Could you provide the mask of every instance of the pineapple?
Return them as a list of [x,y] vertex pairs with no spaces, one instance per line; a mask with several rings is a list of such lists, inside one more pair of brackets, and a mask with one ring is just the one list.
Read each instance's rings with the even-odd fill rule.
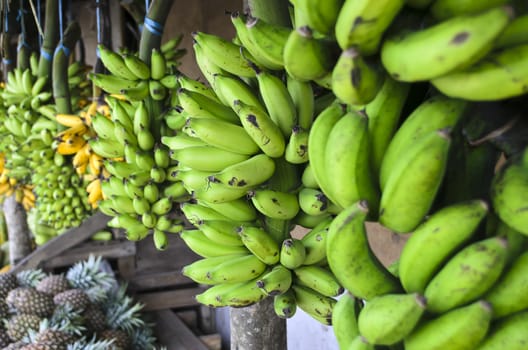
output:
[[53,301],[58,305],[64,305],[66,304],[71,306],[74,310],[82,311],[90,304],[90,300],[87,294],[83,290],[75,288],[77,289],[70,289],[63,292],[57,294],[53,297]]
[[153,333],[152,325],[149,324],[148,327],[144,327],[138,328],[131,334],[131,339],[134,349],[156,349],[156,339]]
[[5,350],[19,350],[23,349],[23,348],[28,345],[24,342],[22,341],[19,341],[12,343],[2,349]]
[[99,338],[109,340],[114,340],[113,346],[117,350],[129,350],[131,346],[131,339],[126,331],[118,329],[105,329],[98,334]]
[[6,326],[7,334],[12,341],[16,342],[21,340],[25,337],[29,335],[29,330],[38,330],[40,323],[42,319],[38,316],[33,314],[18,314],[12,316],[7,322]]
[[33,314],[44,317],[51,315],[55,307],[52,296],[39,291],[32,287],[18,287],[8,293],[6,300],[10,306],[16,309],[18,313],[22,313]]
[[62,350],[66,348],[67,344],[75,342],[75,337],[67,332],[50,328],[42,330],[38,333],[34,339],[34,344],[49,346],[52,350],[57,350],[61,349]]
[[11,273],[3,273],[1,274],[0,275],[0,299],[3,300],[7,297],[7,294],[13,289],[19,286],[18,285],[17,279],[15,275]]
[[105,328],[107,319],[105,314],[98,305],[92,304],[84,310],[82,314],[87,330],[91,332],[97,332],[102,330]]
[[0,331],[0,348],[2,349],[7,346],[11,343],[11,340],[7,333],[5,329],[1,328]]
[[9,315],[9,307],[5,301],[4,300],[0,300],[0,320],[3,319],[7,318]]
[[39,291],[53,296],[59,293],[67,290],[71,288],[68,281],[64,275],[60,274],[61,275],[51,275],[47,276],[41,280],[40,279],[39,283],[34,287]]

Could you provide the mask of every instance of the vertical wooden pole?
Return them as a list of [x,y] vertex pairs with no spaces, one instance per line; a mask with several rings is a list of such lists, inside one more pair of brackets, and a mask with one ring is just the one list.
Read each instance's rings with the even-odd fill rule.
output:
[[5,199],[3,207],[8,234],[9,243],[10,265],[14,267],[18,262],[31,253],[32,249],[32,245],[28,226],[26,213],[21,203],[18,203],[15,199],[15,195],[13,194]]

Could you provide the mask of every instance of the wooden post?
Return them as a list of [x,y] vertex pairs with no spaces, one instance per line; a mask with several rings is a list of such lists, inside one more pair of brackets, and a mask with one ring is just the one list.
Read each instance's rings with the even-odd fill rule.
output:
[[10,265],[14,266],[21,260],[31,253],[32,249],[32,245],[28,226],[26,213],[22,205],[15,200],[15,195],[13,194],[5,199],[3,207],[8,234],[10,258]]
[[287,348],[286,325],[286,320],[280,318],[275,314],[273,306],[273,297],[269,297],[254,305],[242,308],[230,308],[230,315],[231,343],[231,350],[250,350],[254,349],[265,350],[283,350]]

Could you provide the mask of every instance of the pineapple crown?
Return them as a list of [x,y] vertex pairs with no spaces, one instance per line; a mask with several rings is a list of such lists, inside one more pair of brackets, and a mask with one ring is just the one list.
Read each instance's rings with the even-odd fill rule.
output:
[[84,320],[79,310],[75,310],[70,304],[66,303],[66,304],[57,305],[53,313],[48,322],[53,329],[61,330],[68,334],[81,335],[86,329],[84,325],[83,326]]
[[104,289],[109,289],[114,285],[115,281],[112,275],[106,272],[101,270],[101,256],[95,257],[91,254],[86,261],[81,261],[70,267],[66,273],[66,277],[73,288],[88,289],[95,287],[98,287]]
[[17,281],[19,286],[26,287],[35,287],[41,280],[47,276],[45,272],[41,269],[27,269],[29,270],[24,270],[17,273],[16,276]]
[[105,303],[104,308],[106,312],[108,326],[113,329],[121,329],[131,334],[141,327],[145,325],[144,321],[140,317],[140,312],[143,308],[144,305],[140,303],[135,303],[133,299],[126,294],[127,284],[122,284],[119,289],[110,294]]
[[140,327],[130,334],[132,345],[133,350],[156,350],[156,339],[153,333],[152,324],[145,324],[145,327]]
[[106,350],[111,349],[115,339],[109,339],[99,340],[94,336],[88,340],[84,337],[74,343],[67,346],[67,350]]

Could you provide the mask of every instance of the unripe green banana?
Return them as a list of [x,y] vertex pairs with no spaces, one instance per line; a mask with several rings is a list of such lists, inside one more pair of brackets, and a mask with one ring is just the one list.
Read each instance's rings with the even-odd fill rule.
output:
[[168,247],[168,239],[166,234],[164,231],[154,228],[153,227],[153,232],[152,236],[154,244],[157,250],[163,251],[164,250]]
[[486,338],[474,349],[479,350],[497,350],[501,349],[516,350],[523,350],[526,346],[528,339],[526,329],[528,326],[528,311],[524,311],[512,315],[500,320],[492,325],[490,332],[486,336]]
[[398,270],[400,281],[407,292],[423,293],[431,278],[453,253],[471,238],[488,212],[488,205],[482,200],[471,200],[447,206],[434,213],[423,223],[415,229],[403,248],[400,256]]
[[209,179],[213,182],[219,182],[225,185],[237,188],[250,189],[268,180],[275,173],[275,163],[273,159],[264,154],[260,153],[244,161],[227,167],[221,171],[212,175]]
[[454,350],[466,350],[475,349],[480,341],[484,339],[490,324],[492,312],[491,306],[485,301],[480,300],[465,306],[444,313],[436,318],[426,321],[421,324],[409,335],[404,340],[404,345],[406,350],[424,350],[422,349],[435,350],[447,349]]
[[88,142],[95,153],[103,157],[108,158],[118,158],[124,156],[124,145],[119,143],[113,139],[112,140],[108,139],[95,138],[88,141]]
[[232,307],[244,307],[256,303],[265,298],[266,295],[255,285],[255,280],[236,283],[223,283],[211,287],[201,294],[196,295],[196,300],[201,303],[208,306],[213,307],[231,306]]
[[500,49],[528,43],[528,14],[523,14],[525,15],[520,15],[510,21],[506,28],[503,31],[496,40],[494,44],[494,49]]
[[308,145],[309,129],[304,129],[297,125],[292,128],[290,137],[286,145],[284,156],[287,161],[293,164],[300,164],[308,162]]
[[301,240],[294,238],[286,238],[282,243],[280,250],[279,260],[281,265],[282,265],[289,269],[294,269],[300,267],[304,263],[306,256],[306,250]]
[[385,0],[374,3],[366,0],[345,0],[343,5],[340,10],[335,25],[335,36],[340,47],[345,50],[355,45],[363,55],[374,55],[378,50],[378,46],[385,31],[404,4],[405,0]]
[[305,187],[300,190],[298,194],[298,198],[300,209],[307,214],[315,216],[322,215],[328,212],[329,207],[331,204],[326,196],[323,192],[318,189],[310,188]]
[[248,105],[252,106],[265,112],[265,108],[253,88],[237,77],[217,74],[214,77],[214,84],[212,84],[217,95],[221,102],[226,106],[234,108],[234,102],[238,100]]
[[150,66],[151,74],[150,72],[151,79],[156,80],[160,80],[166,75],[167,65],[166,59],[161,51],[155,48],[151,52],[151,57]]
[[528,266],[528,253],[525,252],[517,258],[509,268],[504,272],[500,278],[483,297],[486,300],[492,305],[493,311],[493,318],[498,318],[505,317],[528,308],[528,294],[527,290],[528,284],[528,276],[527,272]]
[[270,218],[277,219],[286,220],[294,218],[300,210],[298,201],[296,195],[292,193],[279,191],[268,189],[256,189],[249,192],[248,194],[255,208],[262,214]]
[[363,336],[359,335],[357,335],[349,344],[345,349],[350,350],[373,350],[377,349],[375,345],[369,343]]
[[193,136],[199,138],[203,141],[208,144],[230,152],[238,153],[246,155],[253,155],[259,151],[259,147],[248,134],[243,127],[231,123],[216,119],[202,118],[188,118],[185,126],[182,130],[190,136]]
[[366,201],[361,201],[346,208],[337,215],[329,226],[327,237],[327,253],[328,265],[342,286],[355,296],[367,300],[367,301],[376,296],[399,291],[400,287],[398,281],[384,268],[371,251],[366,235],[365,222],[368,212],[368,207]]
[[115,127],[114,122],[108,118],[100,114],[96,114],[91,117],[91,126],[99,138],[107,139],[111,139],[115,137],[114,128]]
[[208,207],[202,205],[189,203],[190,202],[185,202],[180,204],[180,208],[183,213],[188,221],[197,227],[199,222],[213,220],[225,220],[229,221],[229,218]]
[[325,260],[326,258],[326,240],[329,226],[333,218],[329,216],[327,216],[300,239],[305,247],[306,253],[304,264],[309,265],[316,264]]
[[237,228],[237,231],[240,236],[241,240],[245,247],[259,259],[266,264],[273,265],[279,261],[280,253],[279,246],[272,236],[262,228],[253,226],[248,226],[242,225]]
[[132,129],[127,129],[123,124],[118,121],[115,121],[113,131],[114,129],[114,139],[119,143],[125,145],[129,144],[127,145],[137,146],[138,142],[138,140]]
[[301,11],[304,15],[306,20],[306,24],[318,32],[330,36],[334,36],[334,29],[338,15],[342,6],[343,0],[334,0],[321,2],[316,0],[296,0],[294,4],[294,11]]
[[382,86],[384,75],[382,71],[367,62],[360,53],[357,48],[353,46],[343,51],[339,57],[332,71],[331,80],[331,88],[337,98],[343,103],[355,105],[359,105],[366,104],[372,101]]
[[[430,81],[439,91],[448,96],[473,101],[489,101],[505,99],[525,94],[525,85],[528,80],[528,44],[522,44],[494,52],[478,62],[464,70],[455,71]],[[496,89],[497,84],[501,85],[501,89]]]
[[180,201],[179,198],[191,199],[185,187],[181,181],[178,181],[164,187],[163,190],[163,195],[168,197],[172,197],[174,199],[172,200],[176,200]]
[[[341,207],[345,208],[362,199],[367,201],[373,214],[377,211],[379,203],[379,193],[371,172],[368,133],[368,120],[366,116],[357,112],[351,111],[339,119],[328,134],[325,148],[324,161],[325,169],[323,175],[327,178],[322,182],[329,184],[322,190],[330,198],[334,198],[334,203]],[[347,186],[339,186],[345,182]],[[318,163],[311,163],[315,167]]]
[[182,74],[177,75],[177,80],[180,87],[188,91],[195,92],[206,97],[215,101],[216,102],[220,102],[216,94],[213,89],[209,86],[205,84],[200,81],[191,78]]
[[165,145],[171,150],[176,150],[196,146],[206,146],[207,144],[199,138],[192,137],[182,132],[178,132],[172,136],[161,136],[161,142]]
[[152,99],[156,101],[160,101],[164,100],[167,97],[168,91],[167,89],[160,81],[151,79],[148,82],[148,86],[149,94]]
[[132,201],[133,201],[133,204],[135,211],[138,215],[142,215],[147,212],[151,211],[151,206],[149,201],[144,197],[135,196]]
[[127,100],[132,101],[140,101],[145,99],[150,96],[150,87],[149,80],[140,80],[136,85],[129,88],[124,88],[119,91],[120,94],[124,96]]
[[213,284],[222,283],[229,283],[249,281],[261,275],[266,269],[267,265],[264,263],[253,254],[237,257],[219,264],[219,265],[209,271],[207,277]]
[[194,252],[202,257],[206,258],[225,255],[243,254],[247,254],[247,249],[242,246],[232,246],[220,244],[211,240],[201,231],[196,229],[189,230],[183,230],[180,234],[180,236],[188,247]]
[[507,241],[500,237],[493,237],[470,244],[460,251],[445,264],[442,268],[432,279],[427,286],[424,293],[428,304],[427,309],[432,312],[437,313],[441,313],[476,300],[482,296],[499,278],[504,268],[508,252],[507,247]]
[[127,104],[116,99],[113,103],[109,101],[111,103],[111,118],[114,123],[118,122],[125,126],[129,130],[134,130],[134,126],[133,121],[134,115],[130,114],[127,108]]
[[370,143],[370,157],[374,174],[379,177],[381,165],[385,152],[397,129],[403,107],[407,99],[410,88],[410,84],[406,84],[396,81],[388,76],[386,76],[380,90],[372,101],[364,106],[362,110],[368,118],[368,131]]
[[418,323],[425,311],[426,305],[426,301],[423,296],[416,294],[386,294],[369,300],[359,314],[358,319],[358,326],[360,334],[371,344],[382,345],[390,345],[398,343],[411,333]]
[[345,113],[344,105],[333,103],[320,113],[316,118],[310,130],[308,142],[308,149],[309,161],[315,178],[319,186],[318,186],[328,197],[332,202],[337,203],[329,190],[331,185],[328,181],[328,177],[326,176],[325,157],[327,139],[334,125],[342,118]]
[[289,93],[285,84],[280,78],[273,74],[264,70],[260,70],[256,67],[256,77],[260,94],[264,103],[268,114],[273,122],[278,125],[279,128],[286,137],[290,135],[294,126],[297,122],[296,108],[293,100]]
[[344,290],[331,271],[326,268],[314,265],[306,265],[304,266],[299,266],[293,270],[296,278],[296,283],[310,288],[318,292],[323,295],[330,297],[334,297],[342,294]]
[[509,226],[525,235],[528,235],[528,229],[526,225],[528,217],[522,208],[524,208],[526,204],[523,196],[519,196],[519,193],[523,193],[528,187],[525,178],[526,171],[528,167],[528,150],[525,150],[509,159],[507,163],[503,165],[495,175],[492,183],[491,192],[491,199],[495,210],[500,219]]
[[99,57],[104,65],[112,75],[116,76],[123,79],[132,80],[137,80],[138,78],[126,65],[122,56],[105,47],[103,44],[98,44],[97,47],[99,53]]
[[332,313],[333,308],[336,303],[336,299],[325,296],[307,287],[294,284],[291,285],[294,292],[297,305],[300,308],[313,318],[326,325],[331,325]]
[[204,234],[208,238],[212,241],[223,245],[240,246],[244,245],[237,230],[241,223],[225,220],[205,220],[203,221],[199,221],[197,226]]
[[106,92],[112,94],[120,94],[124,90],[135,88],[138,84],[142,84],[142,81],[138,81],[125,79],[114,75],[107,75],[100,73],[89,73],[89,77],[95,85],[99,87]]
[[356,298],[350,293],[344,293],[337,301],[333,308],[332,317],[332,329],[340,349],[347,349],[357,336],[359,336],[359,331],[357,322],[357,318],[362,304],[360,300]]
[[240,124],[239,118],[230,107],[223,104],[217,99],[213,99],[208,96],[203,95],[197,92],[188,90],[184,88],[177,89],[177,93],[179,102],[184,111],[186,111],[190,116],[202,118],[210,118],[217,119],[236,124]]
[[[225,208],[226,206],[229,207],[231,202],[235,200],[243,199],[247,194],[247,190],[238,188],[231,187],[220,183],[210,181],[205,188],[191,189],[186,186],[189,192],[192,192],[192,197],[200,201],[204,201],[209,204],[220,205],[224,206],[224,209],[237,209],[238,211],[237,205],[233,206],[233,208]],[[230,213],[234,214],[233,217],[240,217],[231,210]],[[241,214],[245,215],[248,211],[245,211]],[[242,207],[246,208],[247,204]]]
[[450,0],[435,0],[430,7],[430,12],[436,19],[441,20],[457,16],[472,14],[476,14],[507,3],[511,1],[507,0],[483,0],[479,1],[469,0],[456,1]]
[[280,129],[272,120],[268,114],[257,107],[247,104],[241,100],[235,100],[233,108],[239,117],[243,127],[253,140],[266,155],[273,158],[281,157],[284,153],[286,145],[284,137]]
[[293,317],[296,313],[297,307],[295,296],[293,289],[290,288],[289,290],[282,294],[276,295],[274,297],[274,310],[276,315],[281,318],[285,319]]
[[268,272],[260,276],[256,282],[257,287],[261,289],[266,295],[270,296],[274,296],[286,293],[290,289],[292,282],[292,274],[290,270],[285,267],[281,265],[277,265]]
[[482,58],[491,50],[494,41],[510,21],[510,11],[504,7],[497,7],[477,14],[453,17],[426,29],[402,34],[386,39],[381,48],[381,60],[389,74],[396,80],[412,82],[433,79],[457,70],[468,67]]
[[451,142],[448,132],[443,128],[419,140],[402,154],[399,162],[393,169],[382,192],[379,213],[379,222],[386,227],[396,232],[403,233],[409,232],[415,229],[429,212],[443,179],[447,165],[448,154]]
[[237,198],[228,201],[222,202],[210,202],[201,199],[197,199],[197,203],[208,207],[215,210],[228,218],[233,221],[244,222],[251,222],[257,220],[257,212],[255,209],[247,199],[248,198]]
[[445,128],[454,128],[460,120],[467,105],[464,101],[448,98],[440,95],[432,97],[419,105],[405,120],[395,133],[387,148],[383,158],[380,170],[380,186],[383,191],[389,176],[393,171],[396,163],[398,163],[402,153],[423,136],[438,129]]
[[[143,190],[143,195],[150,203],[154,203],[158,201],[160,198],[160,193],[159,188],[155,183],[151,182],[149,182],[143,187],[142,192]],[[140,190],[141,192],[141,187]]]
[[133,129],[136,134],[138,134],[142,128],[150,128],[151,118],[147,109],[144,101],[139,101],[133,115],[131,113],[132,118]]
[[246,49],[230,41],[228,41],[218,36],[201,32],[193,32],[193,38],[211,61],[222,69],[234,75],[244,77],[254,78],[255,74],[248,59],[254,60]]
[[303,171],[301,176],[301,180],[302,184],[304,187],[317,189],[319,186],[315,178],[313,171],[312,165],[309,163],[307,163]]
[[283,69],[284,65],[284,49],[292,28],[277,25],[259,18],[249,17],[246,23],[247,31],[247,36],[251,43],[252,44],[247,46],[248,51],[253,55],[254,59],[268,69],[277,70]]
[[205,171],[217,172],[222,170],[228,166],[236,164],[249,158],[249,156],[224,150],[210,145],[199,146],[183,148],[183,149],[172,150],[171,154],[171,158],[178,161],[182,165],[198,170]]
[[297,121],[297,125],[305,130],[309,130],[315,116],[315,102],[313,90],[311,83],[307,81],[301,81],[290,76],[291,75],[286,74],[286,86],[296,108]]
[[128,69],[139,79],[143,80],[150,79],[151,72],[149,66],[142,60],[138,56],[131,54],[127,54],[123,56],[124,62]]
[[[209,284],[217,284],[221,282],[211,281],[209,277],[210,272],[216,268],[224,263],[230,263],[231,261],[252,256],[247,254],[237,254],[235,255],[225,255],[197,260],[189,264],[184,266],[182,270],[182,274],[190,278],[194,281],[198,283]],[[239,265],[239,270],[242,269]]]
[[[330,46],[330,42],[317,38],[313,37],[312,29],[307,26],[302,26],[292,30],[285,44],[283,56],[285,69],[288,74],[297,79],[303,81],[314,80],[323,77],[331,71],[335,60],[332,56],[332,50]],[[303,52],[303,57],[299,57],[299,52]]]
[[228,73],[212,62],[205,53],[204,49],[195,41],[193,44],[193,49],[195,56],[196,63],[200,70],[203,75],[213,88],[215,80],[214,76],[218,74],[226,74]]

